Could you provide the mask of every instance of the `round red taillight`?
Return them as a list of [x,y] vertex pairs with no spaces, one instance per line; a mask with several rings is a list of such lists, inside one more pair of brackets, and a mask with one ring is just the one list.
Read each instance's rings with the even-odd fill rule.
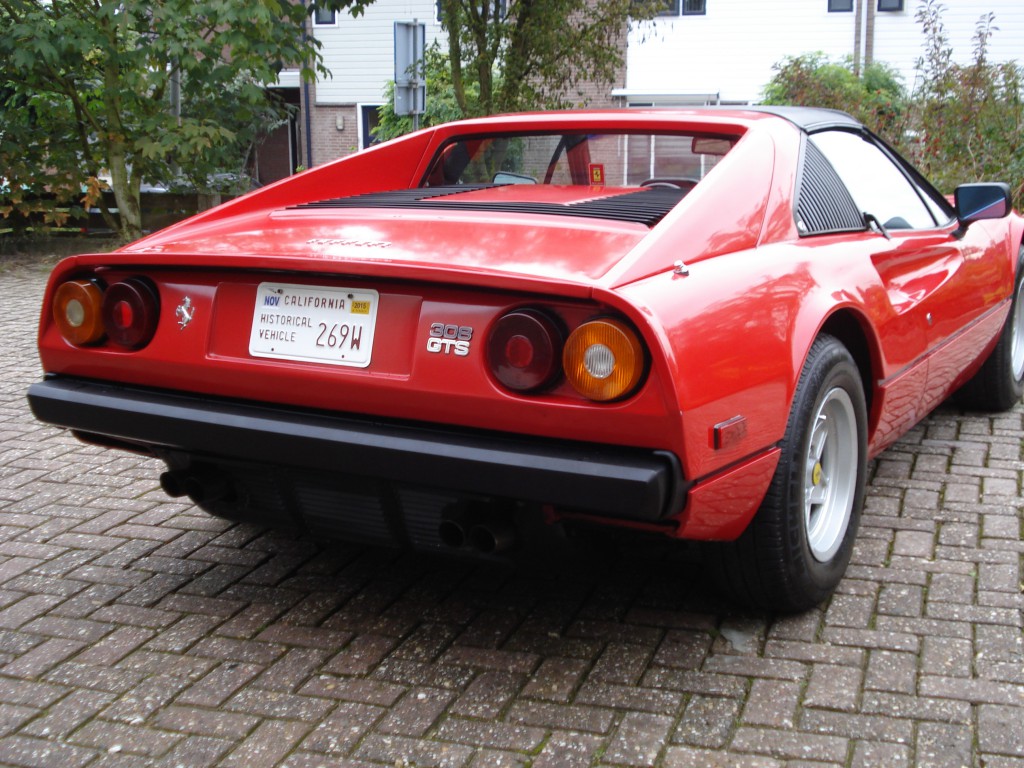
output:
[[156,290],[149,281],[142,278],[130,278],[110,286],[104,296],[102,308],[103,322],[108,338],[114,343],[132,349],[138,349],[149,343],[155,332],[159,315],[159,297]]
[[90,280],[73,280],[61,284],[55,292],[53,304],[53,317],[58,329],[65,340],[74,345],[85,345],[95,343],[102,338],[104,331],[101,309],[103,300],[103,293],[98,284]]
[[488,363],[493,374],[504,387],[517,392],[535,391],[551,385],[560,376],[563,335],[555,322],[540,310],[522,309],[510,312],[499,319],[492,328],[487,346]]

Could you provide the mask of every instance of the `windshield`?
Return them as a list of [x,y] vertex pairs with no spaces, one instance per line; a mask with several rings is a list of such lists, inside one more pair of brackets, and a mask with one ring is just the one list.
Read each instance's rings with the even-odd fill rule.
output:
[[498,184],[538,184],[631,187],[661,186],[688,190],[698,183],[735,144],[736,137],[667,133],[560,133],[457,138],[445,145],[435,157],[421,187],[460,185]]

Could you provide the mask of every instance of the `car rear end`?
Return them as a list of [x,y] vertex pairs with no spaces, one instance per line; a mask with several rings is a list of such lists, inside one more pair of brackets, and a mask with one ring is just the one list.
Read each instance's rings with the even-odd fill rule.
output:
[[185,495],[217,515],[272,524],[297,524],[320,534],[429,548],[470,546],[470,529],[479,550],[503,547],[509,534],[487,533],[492,528],[509,529],[524,503],[534,510],[579,510],[617,520],[658,524],[681,506],[683,487],[673,450],[666,394],[652,366],[651,347],[629,309],[592,299],[581,284],[559,296],[541,282],[532,291],[479,288],[464,274],[447,282],[411,280],[331,271],[335,265],[267,261],[259,271],[209,267],[202,258],[159,259],[121,254],[70,259],[52,275],[39,336],[46,379],[29,392],[33,408],[42,420],[68,427],[87,440],[152,453],[168,463],[161,482],[170,495]]

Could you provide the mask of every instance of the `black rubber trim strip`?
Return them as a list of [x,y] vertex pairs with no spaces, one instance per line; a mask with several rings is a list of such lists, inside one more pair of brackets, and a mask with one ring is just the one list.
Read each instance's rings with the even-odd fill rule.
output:
[[686,488],[678,461],[671,453],[624,447],[463,431],[443,427],[375,421],[363,418],[196,396],[67,377],[51,377],[30,387],[27,400],[39,421],[148,448],[180,450],[194,455],[220,456],[243,461],[271,463],[426,485],[455,491],[545,503],[627,520],[656,521],[683,508]]

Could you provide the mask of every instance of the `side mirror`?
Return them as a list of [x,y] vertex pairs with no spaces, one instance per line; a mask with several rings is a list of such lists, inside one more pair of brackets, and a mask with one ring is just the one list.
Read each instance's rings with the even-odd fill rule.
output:
[[956,189],[954,195],[956,214],[962,230],[975,221],[1002,218],[1008,215],[1012,208],[1012,200],[1009,186],[1004,183],[973,183],[960,185]]

